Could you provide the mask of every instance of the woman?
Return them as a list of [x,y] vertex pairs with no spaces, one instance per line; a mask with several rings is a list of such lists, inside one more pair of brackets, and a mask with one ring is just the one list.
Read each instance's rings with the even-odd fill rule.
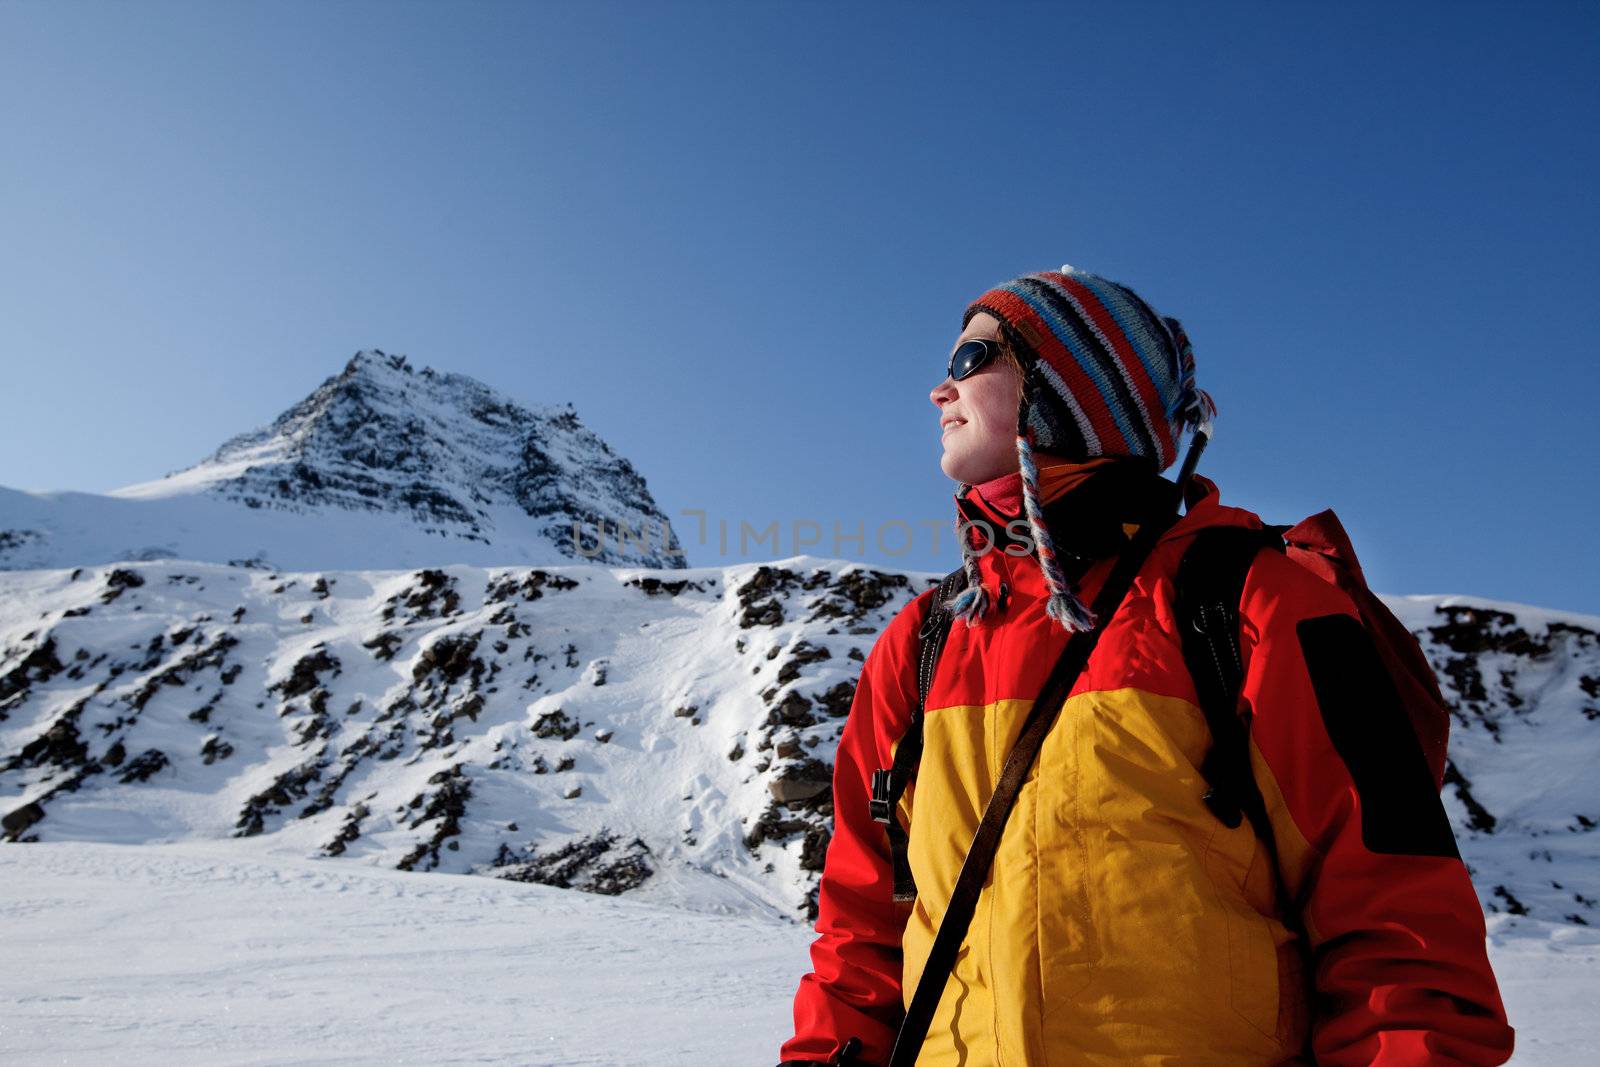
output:
[[[868,806],[873,771],[889,767],[917,700],[918,628],[935,590],[922,593],[893,619],[867,657],[835,761],[835,827],[822,876],[812,964],[794,999],[795,1033],[781,1048],[782,1061],[886,1064],[968,848],[1026,714],[1071,635],[1099,623],[1092,606],[1115,561],[1147,523],[1158,536],[1051,728],[1004,825],[991,870],[926,1035],[917,1064],[1501,1064],[1513,1041],[1486,953],[1483,915],[1441,809],[1393,811],[1392,794],[1358,785],[1350,766],[1386,760],[1387,774],[1427,773],[1422,762],[1335,746],[1328,729],[1362,713],[1326,676],[1352,648],[1329,647],[1322,622],[1360,617],[1350,597],[1279,553],[1260,553],[1249,572],[1240,608],[1252,765],[1266,803],[1272,842],[1263,842],[1248,820],[1229,827],[1205,803],[1201,767],[1210,739],[1174,626],[1174,570],[1196,531],[1221,524],[1261,528],[1256,514],[1221,504],[1214,483],[1194,476],[1181,519],[1177,486],[1160,475],[1177,460],[1179,437],[1215,411],[1195,382],[1193,357],[1179,321],[1161,316],[1127,286],[1066,266],[1017,278],[987,291],[967,308],[945,380],[929,394],[941,421],[944,472],[954,479],[966,585],[947,605],[957,615],[929,689],[917,775],[896,808],[916,898],[897,903],[891,851]],[[1394,819],[1423,830],[1393,832]]]

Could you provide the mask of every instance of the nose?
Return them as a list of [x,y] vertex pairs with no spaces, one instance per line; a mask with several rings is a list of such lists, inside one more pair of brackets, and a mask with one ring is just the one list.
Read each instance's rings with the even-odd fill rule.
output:
[[937,409],[956,397],[957,392],[954,380],[948,376],[930,391],[929,398]]

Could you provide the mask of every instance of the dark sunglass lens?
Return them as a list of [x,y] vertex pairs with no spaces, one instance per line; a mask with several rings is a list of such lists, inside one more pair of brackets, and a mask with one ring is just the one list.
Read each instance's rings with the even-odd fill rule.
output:
[[949,367],[949,376],[956,381],[963,380],[981,368],[990,358],[995,347],[984,340],[971,340],[960,345],[952,355]]

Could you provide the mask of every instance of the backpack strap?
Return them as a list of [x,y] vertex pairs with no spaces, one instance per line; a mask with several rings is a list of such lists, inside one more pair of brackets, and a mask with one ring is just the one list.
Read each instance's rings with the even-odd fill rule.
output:
[[1266,547],[1284,552],[1283,527],[1250,528],[1227,526],[1201,529],[1184,555],[1176,571],[1176,613],[1184,654],[1213,741],[1200,768],[1209,788],[1202,799],[1225,825],[1234,829],[1247,816],[1259,836],[1270,845],[1273,841],[1263,799],[1249,763],[1248,725],[1239,712],[1239,695],[1243,680],[1243,666],[1239,643],[1241,597],[1247,574],[1258,552]]
[[944,604],[965,585],[965,571],[959,567],[943,578],[929,603],[919,631],[918,683],[918,701],[912,712],[909,725],[896,747],[892,767],[878,769],[873,772],[869,809],[873,819],[885,826],[891,852],[894,885],[892,898],[897,902],[913,901],[917,894],[907,855],[908,832],[894,813],[920,760],[923,744],[923,720],[932,678],[954,617]]

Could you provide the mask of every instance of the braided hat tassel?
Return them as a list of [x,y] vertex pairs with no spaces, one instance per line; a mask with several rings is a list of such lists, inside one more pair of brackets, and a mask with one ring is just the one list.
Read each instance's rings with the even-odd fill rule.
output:
[[[962,555],[962,567],[966,576],[966,587],[945,603],[945,607],[957,618],[962,619],[969,627],[986,616],[989,605],[989,596],[980,579],[977,562],[970,543],[969,530],[958,515],[955,528]],[[965,494],[971,487],[962,483],[961,493]]]
[[1029,440],[1032,434],[1031,430],[1017,436],[1017,450],[1022,481],[1024,507],[1049,595],[1045,611],[1069,632],[1088,631],[1096,625],[1096,616],[1081,599],[1077,587],[1063,572],[1043,516],[1038,483],[1038,473]]

